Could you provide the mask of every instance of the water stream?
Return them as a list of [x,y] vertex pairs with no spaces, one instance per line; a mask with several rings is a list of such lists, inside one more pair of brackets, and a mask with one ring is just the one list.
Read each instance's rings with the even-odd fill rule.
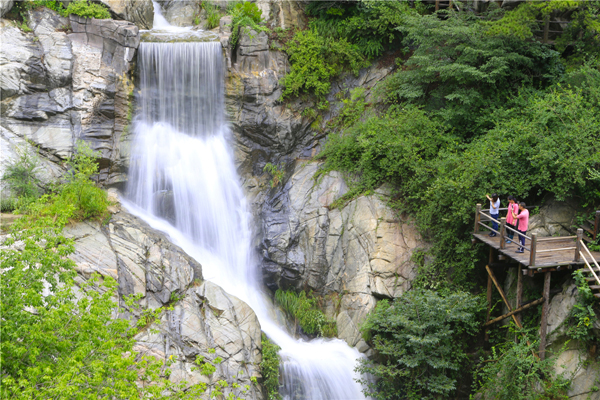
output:
[[140,76],[139,112],[135,121],[127,207],[154,227],[167,233],[173,241],[201,263],[205,279],[210,280],[249,304],[255,312],[265,333],[281,347],[282,375],[280,392],[284,399],[345,400],[364,399],[360,385],[355,382],[354,366],[359,353],[340,340],[315,339],[308,342],[295,339],[279,326],[273,318],[258,278],[258,266],[253,256],[251,244],[251,217],[234,163],[229,132],[224,116],[224,74],[220,43],[143,43],[139,46],[138,61]]

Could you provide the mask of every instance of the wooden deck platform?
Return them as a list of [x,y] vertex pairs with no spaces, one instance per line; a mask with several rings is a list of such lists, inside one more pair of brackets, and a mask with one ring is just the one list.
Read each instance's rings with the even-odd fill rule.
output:
[[[575,261],[575,250],[567,250],[544,252],[542,251],[553,249],[575,247],[575,239],[564,238],[564,240],[540,241],[538,237],[536,256],[535,259],[535,266],[530,266],[530,252],[526,250],[524,253],[516,253],[518,246],[515,242],[511,243],[507,243],[504,249],[500,249],[500,236],[490,237],[488,231],[483,230],[481,233],[473,233],[474,238],[498,250],[500,254],[504,255],[517,262],[532,269],[545,268],[570,265],[580,265],[584,264],[584,260]],[[590,252],[596,261],[600,263],[600,252]],[[530,248],[531,244],[530,240],[526,239],[525,246]],[[516,233],[514,238],[517,239]]]

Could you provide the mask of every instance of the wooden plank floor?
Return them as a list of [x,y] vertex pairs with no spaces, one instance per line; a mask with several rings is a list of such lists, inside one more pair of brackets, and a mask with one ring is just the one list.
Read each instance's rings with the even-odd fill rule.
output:
[[[495,248],[502,254],[528,267],[530,259],[530,252],[526,250],[522,253],[515,253],[519,246],[514,243],[507,243],[505,249],[500,250],[500,236],[490,237],[488,232],[484,231],[481,233],[473,233],[474,237],[484,243]],[[566,250],[564,251],[542,253],[536,253],[535,268],[544,268],[574,264],[572,265],[584,264],[583,259],[579,262],[574,261],[575,250]],[[537,251],[558,248],[575,247],[575,239],[556,240],[545,242],[540,240],[538,236]],[[600,252],[591,252],[596,261],[600,263]],[[528,249],[531,247],[531,241],[526,238],[525,245]],[[514,238],[517,239],[516,233]]]

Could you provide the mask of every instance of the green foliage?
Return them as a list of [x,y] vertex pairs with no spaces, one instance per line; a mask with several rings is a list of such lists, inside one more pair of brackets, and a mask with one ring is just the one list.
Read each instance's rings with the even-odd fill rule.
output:
[[576,270],[573,275],[577,286],[577,301],[574,305],[570,313],[568,324],[567,335],[573,339],[581,341],[587,346],[591,346],[594,342],[598,341],[598,337],[594,333],[594,323],[598,318],[593,307],[599,303],[594,296],[581,270]]
[[221,15],[219,7],[211,2],[207,1],[203,1],[201,4],[202,8],[206,11],[207,21],[206,25],[207,29],[213,29],[219,26]]
[[411,56],[393,76],[386,80],[381,89],[389,101],[405,101],[426,106],[426,110],[465,137],[469,138],[493,127],[495,120],[491,114],[496,109],[506,107],[507,99],[515,95],[523,84],[537,88],[544,87],[549,81],[562,73],[562,66],[559,61],[559,53],[536,41],[523,40],[513,36],[496,36],[488,34],[484,23],[469,13],[452,13],[442,20],[436,15],[407,15],[404,19],[404,25],[397,27],[404,35],[403,44],[414,49]]
[[365,394],[377,399],[435,399],[450,396],[456,388],[456,381],[467,359],[466,350],[470,339],[478,330],[483,301],[478,297],[465,292],[457,292],[445,295],[427,290],[412,290],[390,303],[386,300],[381,300],[367,318],[362,328],[364,338],[370,341],[377,354],[376,360],[360,359],[357,371],[362,374],[372,374],[375,378],[375,383],[364,379],[360,381],[365,387]]
[[320,36],[338,39],[344,39],[357,46],[358,51],[365,57],[371,59],[382,55],[385,50],[399,44],[400,34],[397,27],[402,25],[405,14],[417,14],[417,11],[424,11],[419,3],[417,10],[410,8],[409,3],[404,1],[368,1],[362,0],[354,2],[311,2],[307,7],[307,14],[316,17],[310,21],[310,27],[317,32]]
[[492,347],[491,359],[481,361],[480,368],[475,373],[474,389],[484,393],[484,397],[500,400],[546,400],[569,399],[565,396],[571,382],[562,375],[557,376],[554,370],[554,361],[551,357],[543,361],[534,355],[539,343],[532,341],[528,344],[528,338],[518,335],[519,339],[517,343],[510,341],[506,342],[501,345]]
[[101,4],[97,3],[90,2],[86,0],[77,0],[70,2],[66,9],[62,14],[65,16],[71,14],[73,14],[87,18],[106,19],[110,19],[111,17],[109,10]]
[[[186,399],[196,398],[206,389],[204,384],[187,387],[187,383],[173,384],[168,379],[168,364],[133,351],[137,329],[126,320],[116,318],[118,306],[112,299],[117,295],[117,283],[113,278],[96,276],[75,287],[75,262],[68,258],[74,251],[73,240],[62,235],[62,229],[72,217],[76,209],[75,205],[56,204],[48,211],[48,194],[29,205],[29,214],[15,222],[11,227],[11,235],[5,239],[0,255],[3,270],[0,282],[0,312],[2,316],[0,352],[2,363],[2,375],[0,385],[0,396],[4,399],[90,399],[121,398]],[[12,247],[17,241],[25,244],[16,249]]]
[[572,196],[579,196],[590,205],[600,203],[600,182],[589,179],[589,170],[600,164],[600,71],[592,67],[585,67],[566,75],[561,84],[556,84],[546,92],[524,92],[514,100],[518,107],[497,110],[495,127],[479,138],[466,143],[445,131],[443,126],[421,109],[413,107],[393,108],[385,114],[359,122],[342,134],[330,136],[321,155],[326,160],[324,168],[350,172],[359,178],[357,185],[361,190],[372,190],[386,181],[392,184],[401,207],[414,213],[422,230],[434,243],[432,250],[435,260],[419,278],[419,283],[430,287],[449,278],[456,286],[469,287],[474,284],[470,274],[479,256],[468,240],[475,204],[482,201],[491,189],[501,194],[512,194],[521,199],[552,193],[562,199]]
[[274,188],[283,182],[283,177],[284,179],[285,172],[282,167],[280,167],[271,163],[267,163],[263,168],[263,172],[267,172],[271,175],[272,179],[270,180],[270,184],[271,188]]
[[94,3],[87,0],[77,0],[70,2],[65,9],[61,1],[55,0],[27,0],[23,2],[23,7],[31,9],[42,7],[46,7],[57,12],[61,15],[65,17],[72,14],[87,18],[106,19],[110,19],[111,17],[109,10],[104,6],[98,3]]
[[81,219],[86,219],[91,218],[100,219],[105,215],[109,202],[108,203],[106,192],[99,188],[91,181],[91,177],[97,173],[98,169],[98,165],[96,159],[99,155],[99,153],[92,151],[85,142],[78,142],[75,152],[72,158],[68,163],[71,168],[67,177],[67,183],[63,185],[60,191],[59,200],[64,203],[74,205],[76,210],[75,217]]
[[236,47],[239,38],[243,28],[247,34],[252,30],[258,32],[267,32],[268,30],[265,26],[261,25],[262,21],[262,12],[255,3],[248,1],[241,2],[238,2],[227,8],[227,14],[232,15],[232,32],[230,40],[232,49]]
[[16,204],[16,198],[21,199],[21,203],[31,201],[40,196],[39,186],[40,182],[37,176],[39,168],[39,160],[36,155],[30,154],[25,147],[17,149],[17,159],[9,161],[5,167],[5,171],[0,180],[7,186]]
[[319,308],[317,299],[307,295],[305,291],[298,293],[291,291],[285,291],[278,289],[275,294],[275,300],[289,316],[293,317],[303,331],[309,335],[315,335],[328,337],[332,337],[336,336],[337,332],[336,322],[327,319],[325,315]]
[[277,400],[281,399],[279,392],[279,367],[280,361],[278,352],[281,348],[268,339],[263,332],[261,341],[262,349],[262,360],[260,366],[261,373],[263,377],[263,384],[266,390],[268,400]]
[[282,97],[297,96],[302,92],[311,92],[320,97],[326,96],[330,89],[330,80],[342,72],[347,67],[356,75],[361,67],[369,65],[356,46],[350,43],[344,38],[338,39],[321,36],[314,30],[298,31],[291,40],[286,43],[285,50],[289,56],[290,66],[290,71],[283,80],[284,89]]

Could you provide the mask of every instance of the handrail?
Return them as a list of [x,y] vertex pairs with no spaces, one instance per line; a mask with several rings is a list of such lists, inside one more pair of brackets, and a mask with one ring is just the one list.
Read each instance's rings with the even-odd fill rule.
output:
[[575,235],[573,236],[555,237],[550,237],[538,238],[538,242],[541,241],[551,241],[568,240],[575,239],[578,237]]
[[[514,229],[507,226],[505,228],[510,230],[520,235],[525,237],[527,239],[532,240],[530,236],[524,235],[517,230]],[[486,216],[489,220],[497,222],[498,224],[502,223],[500,221],[495,219],[490,216],[489,216],[482,211],[478,211],[482,214]],[[478,222],[490,230],[494,230],[493,229],[484,224],[480,222]],[[494,231],[495,233],[499,233],[498,231]]]
[[[596,280],[599,285],[600,285],[600,279],[595,273],[593,268],[591,267],[584,254],[581,251],[579,252],[585,263]],[[584,248],[590,257],[593,262],[599,269],[600,271],[600,266],[596,261],[594,257],[591,254],[589,250],[582,240],[581,241],[582,247]]]

